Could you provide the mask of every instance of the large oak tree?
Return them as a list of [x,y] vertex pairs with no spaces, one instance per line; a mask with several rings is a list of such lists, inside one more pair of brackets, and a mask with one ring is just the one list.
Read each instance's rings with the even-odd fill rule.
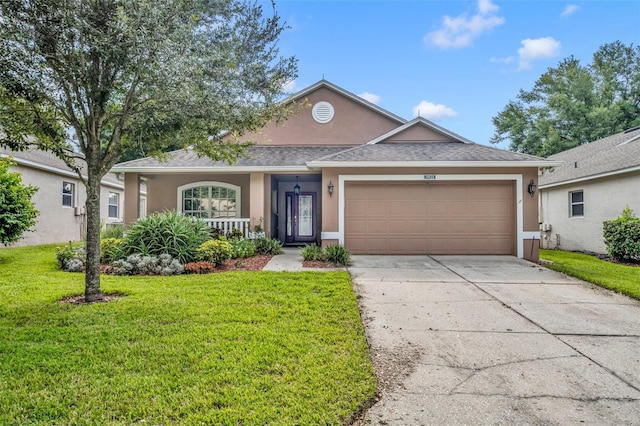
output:
[[[0,4],[0,143],[18,151],[33,146],[54,152],[79,174],[87,189],[87,225],[85,298],[89,301],[101,299],[99,264],[100,212],[100,181],[122,154],[137,148],[149,154],[161,153],[165,146],[191,146],[199,153],[217,160],[233,161],[243,154],[245,146],[234,137],[261,127],[270,120],[280,118],[285,112],[279,102],[285,83],[293,79],[297,71],[295,58],[280,56],[277,45],[284,27],[274,9],[267,18],[258,3],[233,0],[3,0]],[[82,162],[86,162],[86,179],[80,172]]]
[[520,90],[515,101],[510,101],[500,113],[493,118],[495,133],[491,139],[492,143],[508,142],[511,150],[545,157],[606,136],[640,125],[640,48],[617,41],[600,47],[589,64],[583,65],[573,57],[562,60],[557,67],[548,69],[536,82],[532,90]]

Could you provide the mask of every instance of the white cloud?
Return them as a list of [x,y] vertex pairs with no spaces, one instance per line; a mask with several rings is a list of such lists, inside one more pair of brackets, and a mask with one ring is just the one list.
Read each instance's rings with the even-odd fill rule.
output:
[[378,95],[367,92],[364,92],[358,95],[358,96],[372,103],[377,105],[381,101],[381,97]]
[[444,118],[456,117],[459,114],[451,108],[441,104],[437,104],[422,100],[417,106],[413,107],[413,113],[414,117],[420,116],[434,121]]
[[495,63],[502,63],[507,64],[511,63],[516,59],[512,56],[508,56],[503,58],[493,57],[490,58],[490,62]]
[[444,16],[441,28],[427,34],[424,38],[424,42],[428,45],[445,49],[450,48],[460,48],[470,46],[474,39],[505,22],[505,18],[494,14],[498,13],[499,7],[491,2],[491,0],[478,0],[478,13],[470,17],[466,13],[456,17]]
[[563,17],[571,15],[578,11],[580,8],[580,7],[574,4],[571,4],[567,5],[561,14],[561,17]]
[[292,93],[297,90],[296,81],[297,80],[291,80],[287,82],[286,82],[283,87],[283,91],[287,93]]
[[519,65],[518,70],[524,70],[532,68],[534,60],[545,58],[550,58],[557,57],[560,53],[561,43],[553,38],[551,37],[542,37],[544,38],[532,39],[526,39],[521,41],[523,46],[518,50],[519,58]]

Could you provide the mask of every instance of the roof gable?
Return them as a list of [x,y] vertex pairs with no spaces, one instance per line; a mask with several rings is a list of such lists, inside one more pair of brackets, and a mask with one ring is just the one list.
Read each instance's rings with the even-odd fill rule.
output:
[[380,143],[406,143],[417,142],[421,143],[430,142],[454,142],[472,144],[473,142],[442,127],[422,117],[418,117],[388,132],[366,143],[372,145]]
[[[358,145],[363,144],[404,124],[406,120],[324,80],[323,80],[298,93],[285,101],[294,109],[295,113],[287,118],[284,122],[278,125],[271,123],[267,125],[258,132],[245,134],[243,140],[252,141],[260,145],[281,145],[314,146],[345,145]],[[321,102],[328,103],[333,110],[333,117],[325,122],[320,122],[313,118],[313,107]],[[366,122],[366,126],[361,125]]]

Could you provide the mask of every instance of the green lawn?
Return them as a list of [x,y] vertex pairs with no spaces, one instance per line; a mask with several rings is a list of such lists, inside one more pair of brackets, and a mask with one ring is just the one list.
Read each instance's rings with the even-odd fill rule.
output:
[[376,383],[352,287],[347,272],[307,272],[301,273],[241,272],[165,277],[128,277],[102,276],[103,291],[125,293],[126,297],[106,303],[79,306],[59,302],[63,297],[83,293],[83,275],[56,270],[54,245],[27,248],[0,248],[0,425],[49,424],[198,424],[239,425],[344,424],[374,397]]
[[599,259],[596,257],[578,253],[555,250],[540,250],[540,258],[554,262],[547,267],[575,277],[630,296],[640,300],[640,267],[617,264]]

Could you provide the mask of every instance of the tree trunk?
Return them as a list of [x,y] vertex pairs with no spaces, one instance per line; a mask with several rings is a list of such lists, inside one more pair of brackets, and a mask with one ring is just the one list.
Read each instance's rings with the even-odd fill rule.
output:
[[87,222],[86,249],[85,302],[92,302],[102,300],[103,297],[100,286],[100,233],[101,229],[100,216],[100,204],[101,176],[91,164],[88,164],[88,179],[86,184],[87,198],[86,204]]

